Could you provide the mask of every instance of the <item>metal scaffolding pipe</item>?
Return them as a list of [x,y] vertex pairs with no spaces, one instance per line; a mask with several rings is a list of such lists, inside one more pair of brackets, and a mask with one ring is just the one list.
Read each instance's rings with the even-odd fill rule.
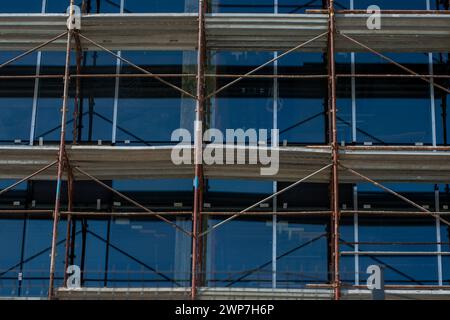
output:
[[[445,15],[446,14],[450,14],[450,11],[446,10],[380,10],[380,14],[441,14]],[[357,9],[351,10],[345,9],[347,10],[335,10],[336,15],[337,14],[368,14],[366,10]],[[317,9],[309,9],[304,11],[307,13],[314,14],[327,14],[329,10]]]
[[61,130],[58,160],[58,167],[55,204],[53,218],[52,241],[50,259],[50,272],[48,296],[49,299],[53,299],[54,291],[54,285],[56,254],[58,224],[60,216],[61,194],[61,187],[62,183],[65,159],[66,159],[65,150],[66,117],[68,107],[69,85],[71,42],[73,30],[69,30],[67,33],[67,42],[66,51],[65,68],[64,87],[61,121]]
[[[78,140],[78,119],[80,115],[81,95],[81,77],[76,77],[76,87],[73,116],[73,126],[72,139],[73,144],[76,144]],[[83,56],[81,42],[79,36],[77,32],[75,32],[74,37],[76,45],[76,69],[77,75],[81,75],[81,65]]]
[[352,74],[337,74],[336,77],[339,78],[353,78],[351,77],[360,78],[427,78],[446,79],[450,79],[450,75],[435,75],[425,74],[427,75],[419,74]]
[[207,3],[205,0],[199,0],[198,37],[197,66],[197,92],[195,124],[194,123],[195,137],[194,152],[195,163],[194,192],[194,198],[192,222],[192,231],[191,288],[191,299],[195,301],[199,282],[199,272],[201,256],[200,243],[203,239],[199,238],[198,235],[201,227],[203,203],[203,194],[204,176],[202,160],[203,146],[203,127],[205,107],[205,80],[204,76],[205,70],[206,56],[205,24],[204,19]]
[[[248,75],[244,74],[204,74],[204,78],[236,78],[259,79],[327,79],[329,75],[315,74],[256,74],[258,75],[252,74]],[[94,73],[84,74],[78,73],[76,74],[71,74],[69,78],[79,78],[83,79],[100,78],[187,78],[185,77],[193,78],[198,76],[195,74],[176,74],[172,73],[132,74],[122,74]],[[376,74],[337,74],[336,78],[404,78],[408,79],[411,78],[450,79],[450,75],[434,74],[383,74],[380,73]],[[0,80],[17,79],[63,79],[64,75],[55,74],[39,75],[0,75]]]
[[391,256],[395,255],[402,256],[440,256],[438,255],[445,256],[450,256],[450,252],[437,252],[417,251],[413,251],[407,252],[409,251],[360,251],[356,252],[352,251],[343,251],[342,250],[341,255],[351,255],[372,256]]
[[[341,152],[342,151],[396,151],[431,151],[450,151],[450,146],[366,146],[360,145],[362,146],[348,146],[340,147]],[[308,148],[314,148],[313,146]]]
[[334,295],[335,300],[340,300],[340,285],[339,262],[339,224],[340,220],[339,195],[339,172],[338,168],[339,146],[337,139],[337,127],[336,82],[335,49],[335,34],[336,30],[335,23],[334,0],[329,0],[329,22],[328,39],[329,89],[329,110],[331,123],[330,127],[332,131],[331,137],[332,157],[333,164],[332,167],[331,194],[332,205],[331,230],[331,240],[332,268]]

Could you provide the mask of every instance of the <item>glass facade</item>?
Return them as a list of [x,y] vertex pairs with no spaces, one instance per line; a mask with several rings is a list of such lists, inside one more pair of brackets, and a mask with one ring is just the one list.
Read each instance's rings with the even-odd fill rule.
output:
[[[330,211],[329,183],[305,183],[289,190],[247,216],[234,219],[205,237],[201,270],[202,287],[299,289],[331,282],[329,242],[330,216],[322,213]],[[128,216],[100,217],[74,216],[72,223],[73,246],[70,250],[70,262],[81,267],[83,287],[140,288],[188,288],[191,284],[191,238],[160,219]],[[149,147],[172,145],[171,133],[183,127],[193,134],[196,102],[155,79],[139,77],[82,78],[78,116],[75,118],[75,80],[70,85],[66,138],[68,144]],[[447,111],[450,99],[448,94],[417,78],[342,78],[337,81],[337,121],[339,144],[357,146],[448,146],[450,120]],[[386,285],[450,286],[450,227],[429,216],[385,216],[354,213],[342,216],[340,240],[342,282],[348,286],[366,284],[368,265],[384,265]],[[207,100],[206,121],[208,129],[280,129],[280,143],[287,147],[329,144],[327,78],[253,78],[245,79]],[[32,181],[23,183],[0,197],[0,297],[46,297],[48,293],[52,223],[49,215],[29,215],[16,210],[53,210],[56,187],[53,181]],[[61,78],[5,79],[0,79],[0,146],[55,146],[59,141],[63,83]],[[187,212],[167,219],[189,232],[192,228],[193,192],[192,178],[152,179],[103,181],[108,185],[156,212]],[[227,219],[223,212],[237,212],[288,186],[288,182],[272,180],[210,179],[205,182],[203,228],[207,229]],[[121,0],[77,1],[86,14],[177,13],[198,13],[197,0]],[[368,211],[415,211],[407,203],[366,183],[341,184],[340,203],[341,210]],[[115,51],[122,57],[156,74],[196,74],[197,51]],[[326,9],[326,1],[276,0],[210,0],[209,13],[261,13],[302,14],[309,10]],[[236,75],[245,73],[272,59],[281,52],[207,50],[207,73]],[[136,208],[93,182],[75,181],[74,211],[135,212]],[[328,72],[326,54],[318,52],[294,52],[260,70],[255,75],[324,75]],[[389,187],[431,211],[448,211],[450,192],[449,185],[426,183],[390,183]],[[0,75],[64,74],[65,52],[43,51],[31,54],[1,69]],[[336,67],[338,73],[371,74],[400,74],[401,69],[370,53],[337,52]],[[386,56],[421,74],[449,75],[450,65],[448,53],[406,53],[384,52]],[[335,9],[364,9],[376,3],[384,10],[449,10],[446,1],[337,0]],[[85,74],[131,74],[137,71],[106,52],[87,51],[82,54],[81,64]],[[0,13],[65,13],[68,3],[58,0],[0,1]],[[58,227],[55,287],[63,286],[67,221],[64,216]],[[206,92],[211,93],[229,82],[229,77],[208,77]],[[190,92],[196,92],[191,78],[176,76],[167,80]],[[21,52],[0,50],[0,64],[16,56]],[[76,56],[71,54],[71,73],[76,73]],[[15,181],[0,180],[0,189],[4,189]],[[448,78],[438,80],[440,85],[450,88]],[[378,254],[387,251],[400,251],[400,255]],[[317,212],[308,216],[293,213],[302,211]],[[67,198],[63,195],[63,210],[67,210]],[[67,184],[63,183],[63,194],[67,194]]]

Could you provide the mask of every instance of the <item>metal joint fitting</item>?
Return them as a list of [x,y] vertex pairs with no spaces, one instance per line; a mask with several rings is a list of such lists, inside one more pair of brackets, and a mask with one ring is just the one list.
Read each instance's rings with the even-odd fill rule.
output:
[[69,14],[69,16],[67,22],[67,29],[70,30],[81,30],[81,8],[75,5],[70,5],[67,9],[67,14]]

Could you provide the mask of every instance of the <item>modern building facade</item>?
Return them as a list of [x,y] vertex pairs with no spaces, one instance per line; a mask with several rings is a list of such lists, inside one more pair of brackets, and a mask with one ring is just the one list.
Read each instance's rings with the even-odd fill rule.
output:
[[[448,107],[450,100],[450,13],[448,0],[385,1],[379,0],[170,0],[21,0],[0,2],[0,296],[5,298],[98,299],[248,298],[331,299],[370,299],[368,266],[382,267],[387,298],[450,298],[450,160]],[[279,150],[279,169],[273,177],[260,175],[260,164],[174,164],[170,156],[176,143],[173,132],[185,128],[191,135],[189,151],[193,160],[213,143],[212,139],[201,142],[194,137],[208,129],[279,130],[279,136],[268,137],[267,144]],[[69,265],[80,269],[80,288],[71,289]],[[239,149],[248,154],[258,146],[233,140],[233,152]]]

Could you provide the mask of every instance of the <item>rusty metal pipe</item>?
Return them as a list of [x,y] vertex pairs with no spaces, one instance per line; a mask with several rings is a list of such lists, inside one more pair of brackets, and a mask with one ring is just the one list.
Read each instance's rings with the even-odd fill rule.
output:
[[55,203],[53,218],[52,241],[50,259],[50,272],[48,296],[49,299],[53,299],[54,293],[54,280],[55,272],[56,252],[58,224],[60,216],[61,189],[64,167],[64,163],[66,158],[65,151],[66,116],[67,114],[68,105],[69,87],[70,59],[72,31],[67,31],[67,38],[66,55],[65,64],[65,69],[64,88],[61,121],[61,130],[59,150],[58,161],[58,167]]
[[[204,78],[240,78],[244,77],[250,79],[324,79],[328,78],[328,75],[311,74],[280,74],[276,75],[270,74],[253,75],[237,74],[204,74]],[[118,78],[116,77],[123,78],[178,78],[189,77],[193,78],[198,76],[195,74],[134,74],[94,74],[96,73],[82,74],[78,73],[70,75],[70,79],[75,78]],[[438,74],[436,75],[424,74],[346,74],[337,74],[336,78],[350,78],[354,77],[359,78],[424,78],[449,79],[450,75],[444,75]],[[0,80],[17,79],[63,79],[65,75],[50,74],[52,75],[44,75],[0,75]]]
[[446,79],[450,78],[450,75],[432,75],[426,74],[428,75],[414,74],[353,74],[355,75],[349,74],[337,74],[336,77],[339,78],[350,78],[354,77],[359,78],[429,78]]
[[328,44],[329,81],[329,108],[331,123],[331,128],[332,132],[331,136],[332,156],[333,165],[332,170],[332,181],[331,185],[332,201],[332,211],[331,242],[333,284],[334,292],[334,299],[339,301],[340,297],[339,242],[339,227],[340,219],[339,196],[339,172],[338,168],[339,146],[337,139],[337,127],[336,82],[335,49],[335,31],[336,33],[334,6],[334,0],[329,0],[329,5],[328,9],[329,17]]
[[198,25],[198,40],[197,63],[197,97],[196,108],[195,141],[194,151],[196,160],[195,165],[194,192],[194,200],[192,222],[192,255],[191,278],[191,299],[195,301],[197,293],[197,288],[199,284],[199,262],[201,253],[199,249],[201,246],[199,242],[202,240],[198,236],[201,225],[201,212],[203,208],[203,190],[204,178],[202,161],[203,145],[202,139],[203,135],[203,127],[205,104],[205,78],[204,78],[206,59],[206,47],[205,24],[206,1],[199,0]]
[[[450,11],[446,10],[381,10],[380,13],[383,14],[444,14],[442,15],[450,14]],[[351,10],[345,9],[347,10],[335,10],[336,15],[337,14],[368,14],[367,10]],[[304,11],[307,13],[310,14],[327,14],[329,10],[319,9],[309,9]]]
[[[78,132],[78,120],[81,100],[81,78],[76,76],[76,88],[74,105],[73,120],[73,129],[72,136],[73,144],[77,144]],[[78,32],[74,32],[74,37],[76,45],[76,65],[77,75],[81,75],[81,66],[83,54],[82,51],[81,42],[79,37]]]
[[450,151],[450,146],[346,146],[340,148],[341,150],[356,151]]

